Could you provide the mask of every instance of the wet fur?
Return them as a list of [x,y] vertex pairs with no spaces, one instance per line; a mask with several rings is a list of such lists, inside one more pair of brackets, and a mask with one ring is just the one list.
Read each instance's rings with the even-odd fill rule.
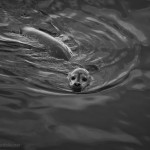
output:
[[[77,68],[75,69],[71,72],[69,73],[67,79],[68,77],[69,82],[69,86],[72,88],[74,84],[74,83],[79,82],[81,85],[81,90],[83,90],[91,84],[91,81],[94,79],[92,77],[86,69],[82,68]],[[85,76],[87,78],[87,82],[83,82],[80,78],[81,76]],[[75,81],[71,80],[71,76],[72,77],[74,76],[78,77],[74,80]]]

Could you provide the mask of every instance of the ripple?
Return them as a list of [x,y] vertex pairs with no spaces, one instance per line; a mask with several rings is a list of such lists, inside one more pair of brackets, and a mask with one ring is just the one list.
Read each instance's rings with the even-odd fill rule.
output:
[[[45,94],[60,95],[64,95],[73,94],[70,88],[66,77],[69,72],[79,66],[88,69],[94,80],[91,85],[81,93],[89,93],[98,92],[109,88],[115,86],[124,81],[127,76],[134,67],[137,66],[139,58],[139,52],[141,48],[141,45],[147,43],[147,38],[143,32],[138,29],[135,25],[131,23],[130,19],[121,18],[121,15],[116,11],[105,9],[99,9],[95,7],[87,5],[83,5],[80,10],[74,10],[67,8],[49,16],[42,16],[38,11],[36,15],[40,17],[37,21],[33,22],[32,13],[29,19],[30,23],[25,23],[25,17],[21,22],[20,17],[15,24],[15,16],[6,15],[7,21],[3,21],[0,27],[2,31],[0,37],[1,47],[0,51],[2,59],[1,58],[0,64],[2,67],[1,71],[4,76],[6,75],[12,78],[18,78],[24,80],[27,84],[21,84],[26,89]],[[48,28],[54,29],[57,29],[57,35],[49,36],[53,32],[48,31]],[[46,7],[43,3],[40,7]],[[24,28],[28,32],[22,32]],[[36,33],[31,32],[35,30]]]

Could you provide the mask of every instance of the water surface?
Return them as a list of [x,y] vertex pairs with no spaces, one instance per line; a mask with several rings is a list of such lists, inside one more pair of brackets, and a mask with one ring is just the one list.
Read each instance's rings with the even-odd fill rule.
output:
[[[149,131],[150,121],[150,101],[149,87],[150,79],[150,57],[149,47],[150,39],[149,21],[150,15],[149,1],[141,1],[135,2],[111,0],[103,1],[50,1],[46,0],[44,1],[18,1],[15,6],[9,1],[2,1],[0,5],[0,21],[0,102],[0,147],[6,149],[10,148],[19,149],[82,149],[101,149],[130,150],[128,149],[142,150],[149,149],[150,137]],[[76,65],[82,65],[88,67],[89,64],[97,67],[92,70],[95,81],[85,94],[76,94],[71,91],[68,86],[66,76],[68,72],[76,67]],[[28,26],[36,28],[51,35],[69,46],[72,51],[78,55],[70,60],[64,59],[63,53],[57,55],[50,51],[49,43],[41,38],[27,35],[23,35],[21,30],[24,26]],[[53,55],[58,57],[51,57]]]

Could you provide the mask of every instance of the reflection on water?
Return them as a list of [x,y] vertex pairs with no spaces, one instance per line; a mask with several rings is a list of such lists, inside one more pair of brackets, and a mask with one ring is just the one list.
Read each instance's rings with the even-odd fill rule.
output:
[[[86,0],[80,1],[72,0],[68,1],[52,1],[48,0],[40,1],[16,1],[15,7],[10,0],[6,0],[0,2],[0,32],[0,130],[0,149],[41,149],[104,149],[127,150],[131,149],[142,150],[149,149],[150,137],[149,133],[150,119],[150,107],[149,98],[150,76],[149,59],[150,55],[149,48],[150,39],[149,20],[149,1],[139,1],[136,6],[134,2],[113,0],[99,1]],[[87,68],[95,65],[99,69],[99,75],[97,70],[91,71],[96,81],[91,89],[96,90],[103,86],[107,87],[97,93],[85,94],[73,94],[68,87],[67,83],[66,74],[80,64]],[[23,33],[24,26],[31,26],[49,34],[56,38],[57,40],[62,41],[77,55],[69,60],[67,54],[50,52],[51,47],[49,41],[45,38],[37,38],[37,36]],[[100,21],[95,19],[99,17]],[[55,47],[56,52],[58,47]]]

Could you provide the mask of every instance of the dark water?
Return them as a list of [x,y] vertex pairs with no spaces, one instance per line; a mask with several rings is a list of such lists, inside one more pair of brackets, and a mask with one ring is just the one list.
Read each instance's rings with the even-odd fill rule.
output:
[[[0,149],[26,149],[32,150],[36,149],[40,150],[59,149],[68,150],[72,149],[91,150],[95,149],[102,150],[146,150],[150,149],[150,91],[150,54],[149,50],[150,40],[150,2],[147,0],[98,0],[64,0],[60,1],[56,0],[30,0],[1,0],[0,3]],[[81,65],[90,70],[91,73],[94,78],[92,85],[87,88],[84,94],[76,94],[72,92],[68,85],[67,74],[76,67]],[[23,32],[23,27],[31,27],[50,35],[66,44],[76,56],[68,59],[68,56],[59,50],[57,46],[51,47],[50,41],[38,35],[27,34]]]

